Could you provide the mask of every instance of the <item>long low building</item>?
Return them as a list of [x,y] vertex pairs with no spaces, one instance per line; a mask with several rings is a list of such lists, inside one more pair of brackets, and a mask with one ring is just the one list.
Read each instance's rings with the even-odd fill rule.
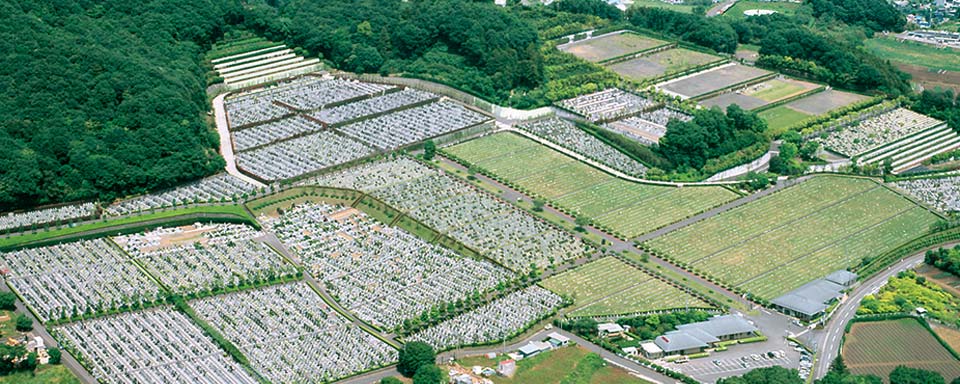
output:
[[[663,355],[690,354],[701,352],[707,348],[715,346],[717,342],[740,339],[753,336],[759,330],[752,323],[740,316],[732,315],[714,316],[706,321],[702,322],[680,325],[677,330],[669,332],[656,338],[653,343],[660,351],[645,345],[644,352],[648,358],[658,358]],[[650,356],[659,353],[661,356]]]
[[814,319],[823,315],[833,302],[843,296],[843,292],[856,282],[857,275],[851,272],[841,270],[832,273],[824,278],[810,282],[771,301],[774,308],[783,313],[807,321]]

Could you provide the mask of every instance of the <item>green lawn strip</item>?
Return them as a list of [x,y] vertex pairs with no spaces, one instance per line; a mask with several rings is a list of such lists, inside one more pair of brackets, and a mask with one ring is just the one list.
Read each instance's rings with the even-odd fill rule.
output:
[[759,117],[766,121],[768,125],[768,131],[772,137],[786,132],[787,129],[801,121],[811,117],[810,115],[800,112],[790,108],[785,105],[781,105],[776,107],[765,110],[758,113]]
[[[185,208],[103,220],[71,227],[46,230],[38,230],[27,233],[16,234],[0,239],[0,249],[7,250],[19,247],[41,245],[48,243],[61,242],[94,237],[101,237],[108,234],[125,233],[132,233],[151,227],[163,225],[190,224],[197,221],[216,221],[241,222],[260,228],[253,217],[244,207],[237,205],[211,205]],[[143,227],[135,225],[142,223]]]
[[81,384],[80,380],[63,365],[42,365],[32,372],[17,372],[0,377],[0,384]]
[[263,214],[269,214],[273,213],[278,209],[288,208],[294,205],[301,204],[307,202],[314,202],[318,201],[330,204],[351,205],[358,199],[363,196],[363,193],[355,190],[326,187],[319,187],[309,186],[307,187],[295,187],[276,192],[272,194],[247,202],[245,206],[251,211],[254,216],[258,217]]
[[893,38],[882,38],[867,39],[865,45],[867,49],[882,59],[887,59],[892,61],[934,69],[941,69],[951,71],[960,71],[960,61],[956,59],[960,54],[960,49],[941,49],[921,43],[908,41],[900,42]]
[[624,257],[662,275],[667,278],[715,301],[746,313],[750,308],[738,300],[733,300],[727,296],[698,282],[690,280],[689,278],[675,271],[665,268],[634,252],[624,252]]

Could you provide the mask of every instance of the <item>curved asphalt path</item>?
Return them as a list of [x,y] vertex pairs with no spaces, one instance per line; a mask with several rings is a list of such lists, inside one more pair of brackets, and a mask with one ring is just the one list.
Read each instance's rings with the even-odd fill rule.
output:
[[236,165],[236,158],[234,153],[225,109],[224,100],[226,94],[220,94],[213,99],[213,106],[217,131],[220,139],[220,154],[224,159],[226,164],[225,169],[227,173],[258,187],[265,187],[266,185],[240,172]]
[[960,242],[953,242],[930,247],[919,252],[892,265],[879,274],[875,275],[855,289],[844,302],[839,305],[827,323],[825,330],[820,332],[819,336],[815,338],[817,345],[817,359],[813,371],[814,379],[822,378],[829,369],[830,365],[838,354],[846,325],[855,315],[860,303],[866,295],[871,294],[885,285],[889,278],[901,272],[923,263],[925,250],[943,247],[951,247],[960,244]]

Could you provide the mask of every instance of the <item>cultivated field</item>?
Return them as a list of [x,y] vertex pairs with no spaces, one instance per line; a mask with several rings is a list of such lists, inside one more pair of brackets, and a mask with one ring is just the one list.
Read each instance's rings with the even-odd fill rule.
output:
[[899,42],[896,38],[888,37],[867,39],[865,44],[867,49],[881,58],[890,60],[897,63],[922,66],[927,68],[957,72],[960,71],[960,60],[957,60],[960,50],[948,48],[944,49],[921,43],[909,41]]
[[541,284],[555,293],[572,297],[575,302],[567,316],[584,317],[619,315],[625,315],[663,310],[683,308],[710,308],[709,304],[639,269],[633,267],[613,257],[606,257],[545,280]]
[[702,101],[701,105],[709,108],[715,106],[725,109],[730,105],[735,104],[739,105],[742,109],[750,110],[793,97],[816,89],[818,85],[811,83],[785,78],[773,79],[745,87],[732,92],[722,94]]
[[870,374],[878,376],[888,382],[889,373],[899,365],[940,372],[948,382],[953,379],[960,376],[960,364],[916,319],[901,319],[888,321],[856,323],[852,325],[851,330],[847,335],[842,350],[842,355],[848,368],[855,374]]
[[618,179],[535,142],[516,135],[504,133],[489,136],[454,146],[447,149],[453,155],[503,178],[517,186],[546,199],[553,204],[591,219],[598,225],[619,233],[626,237],[634,237],[729,201],[737,197],[733,192],[719,187],[703,187],[679,188],[639,184]]
[[558,49],[575,55],[583,59],[593,62],[599,62],[629,54],[642,51],[666,44],[668,42],[642,36],[638,34],[627,32],[624,33],[610,34],[594,38],[579,41],[569,44],[558,46]]
[[692,98],[730,87],[758,78],[768,75],[772,72],[757,68],[740,65],[730,65],[699,73],[695,75],[683,78],[659,85],[660,89],[679,95],[685,98]]
[[723,59],[719,57],[683,48],[676,48],[658,52],[638,58],[610,65],[609,69],[630,80],[641,81],[683,71],[687,69],[717,61]]
[[939,217],[870,180],[835,177],[818,177],[777,193],[650,241],[645,245],[690,270],[702,272],[718,282],[747,291],[763,299],[775,298],[811,280],[825,276],[831,272],[857,264],[865,257],[877,255],[922,235]]

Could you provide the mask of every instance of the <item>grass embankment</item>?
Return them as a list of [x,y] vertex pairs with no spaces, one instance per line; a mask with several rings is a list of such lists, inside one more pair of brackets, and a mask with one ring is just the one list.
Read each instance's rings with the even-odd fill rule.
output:
[[241,206],[237,205],[225,205],[221,206],[200,206],[115,218],[110,218],[69,227],[59,228],[46,230],[42,229],[10,235],[0,239],[0,249],[8,249],[24,246],[39,245],[49,241],[68,241],[93,235],[102,235],[110,233],[114,230],[121,231],[137,230],[142,229],[136,225],[142,223],[149,226],[153,226],[168,223],[175,223],[181,220],[185,221],[200,220],[205,218],[242,221],[258,226],[252,215]]
[[895,38],[884,37],[865,40],[865,45],[868,50],[883,59],[887,59],[894,62],[912,65],[916,65],[932,69],[941,69],[949,71],[960,71],[960,60],[957,59],[960,54],[960,50],[947,48],[940,49],[933,46],[911,41],[898,42]]

